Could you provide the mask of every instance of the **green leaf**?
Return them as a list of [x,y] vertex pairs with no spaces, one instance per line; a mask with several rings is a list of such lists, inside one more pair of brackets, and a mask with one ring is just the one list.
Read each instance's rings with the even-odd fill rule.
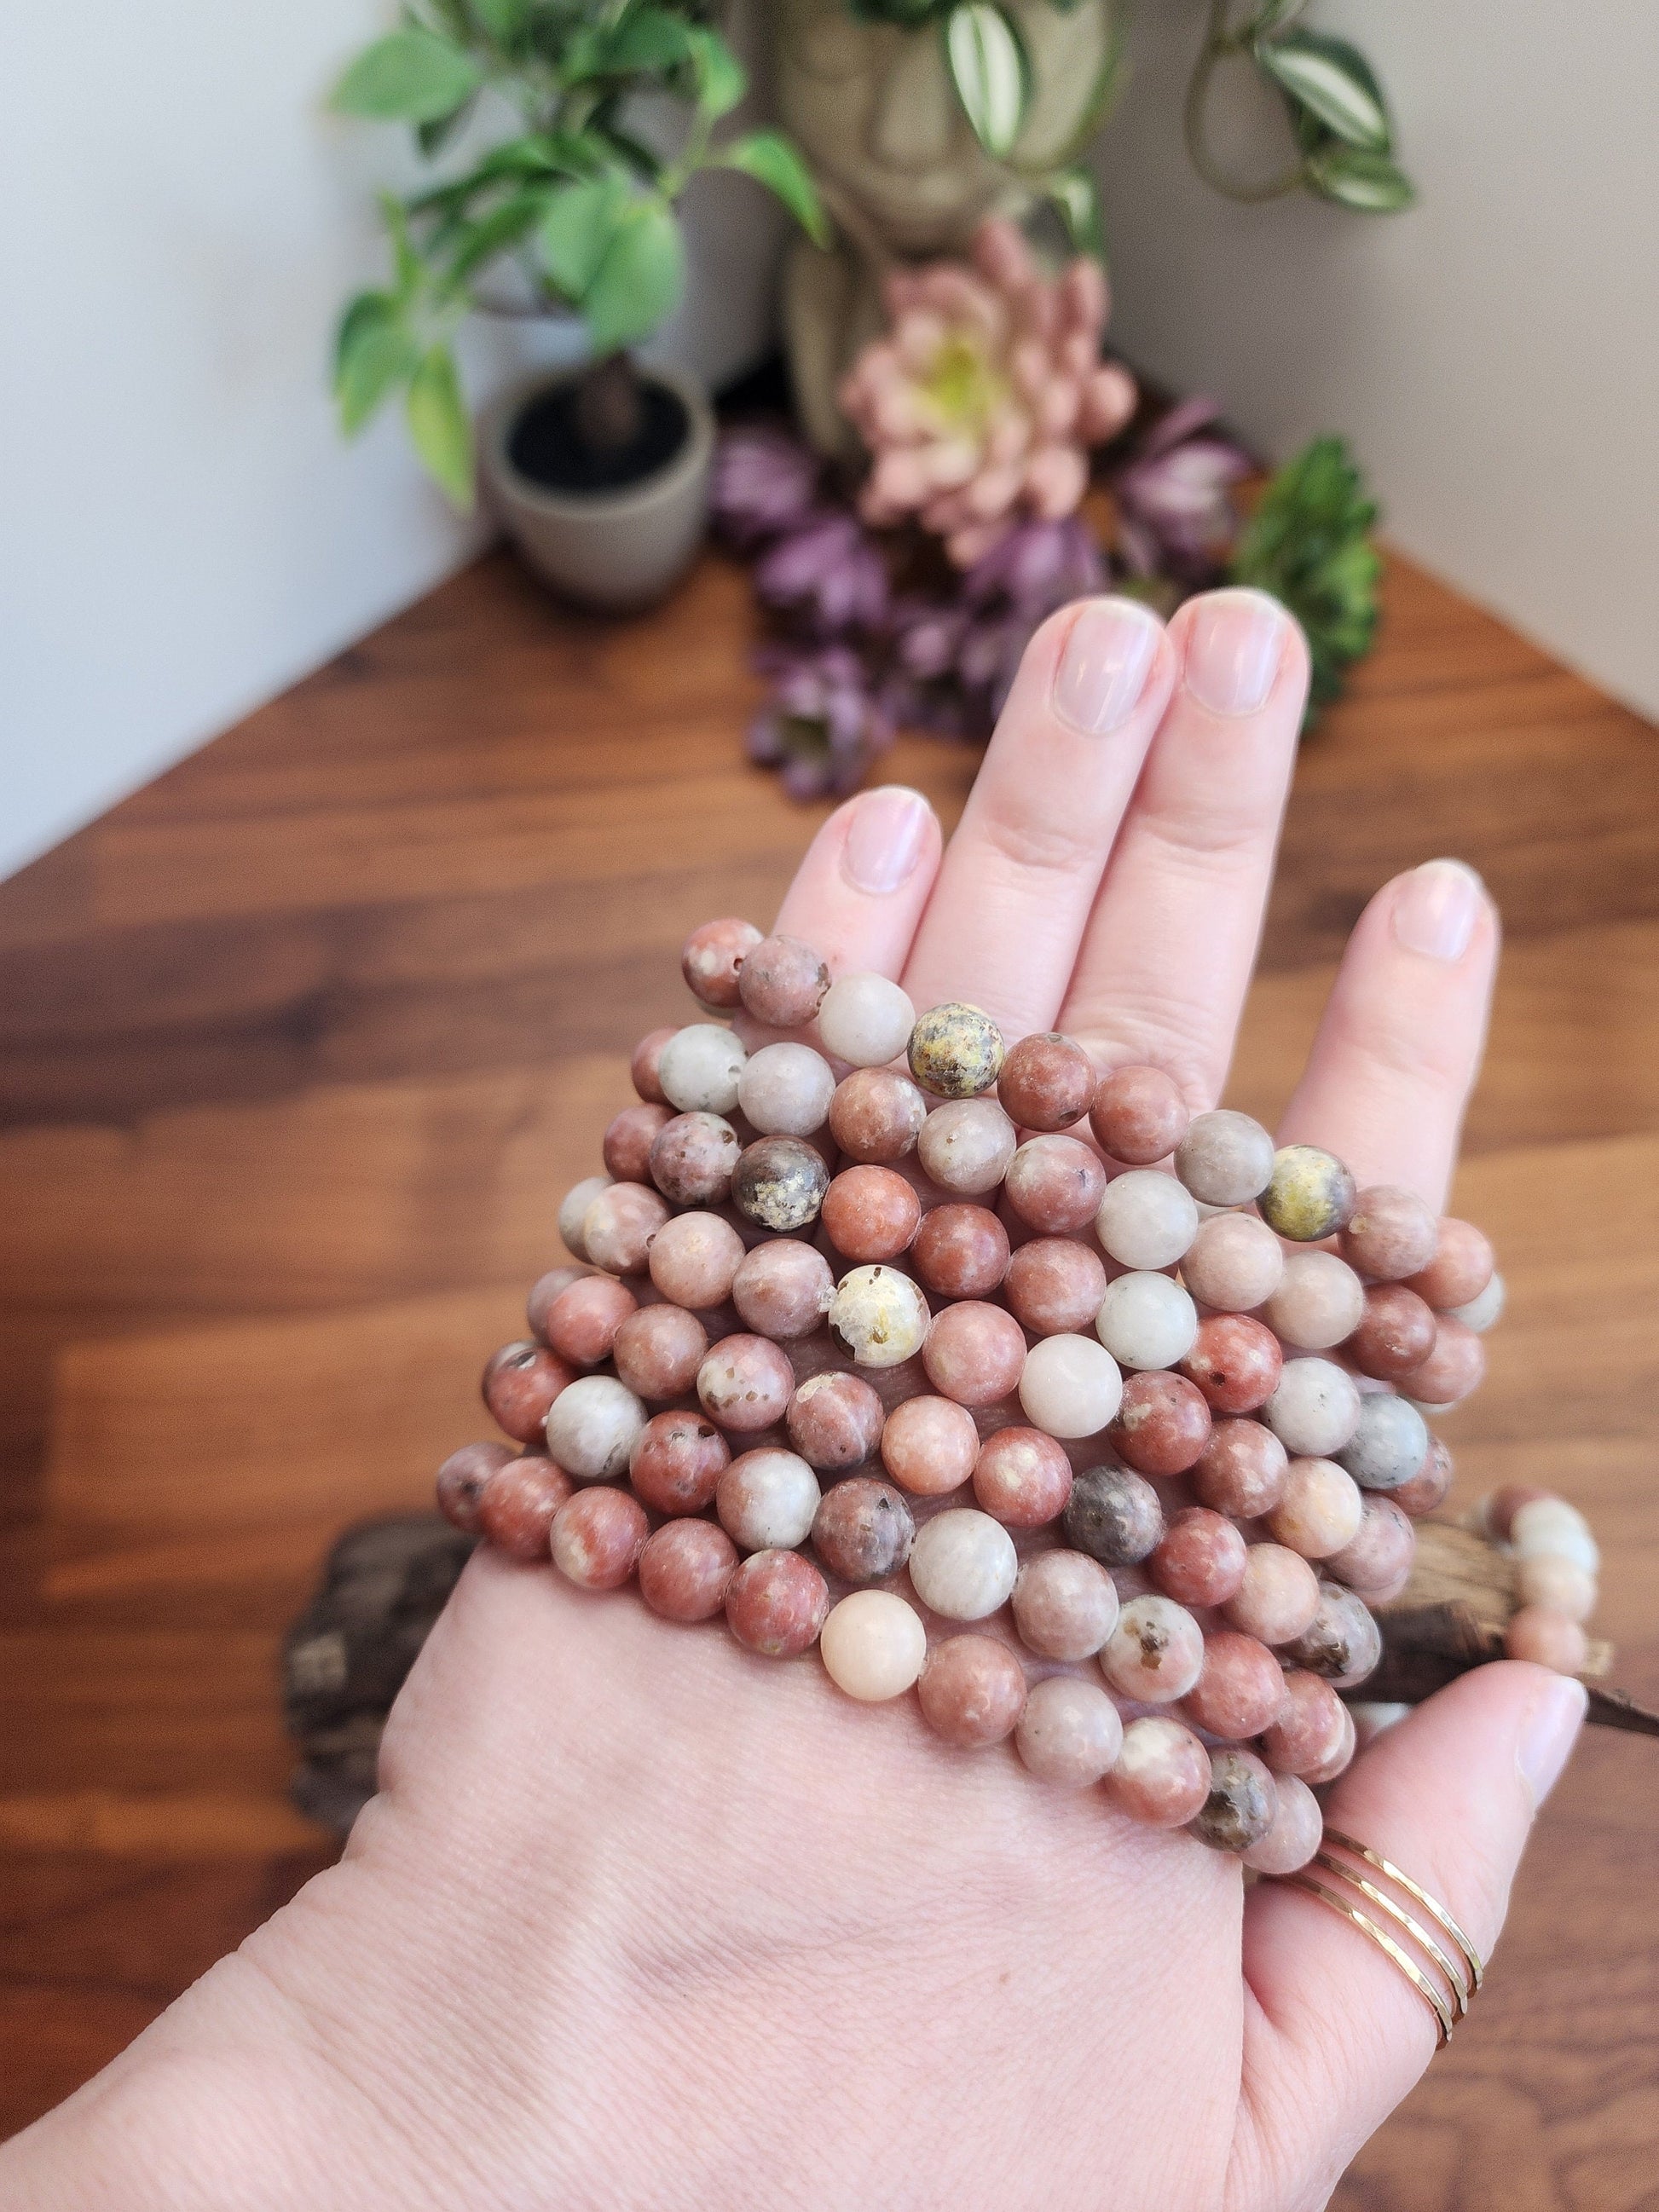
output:
[[593,282],[629,203],[624,179],[613,174],[601,178],[574,181],[556,188],[548,202],[538,240],[542,264],[556,289],[573,304],[580,305]]
[[712,28],[697,25],[688,32],[698,106],[706,118],[715,121],[739,105],[747,88],[747,76],[743,65],[724,38]]
[[665,7],[647,4],[632,7],[614,26],[585,25],[565,35],[562,74],[566,83],[586,82],[597,77],[632,76],[663,74],[686,61],[691,54],[690,27],[681,17]]
[[449,115],[477,91],[484,73],[476,60],[448,40],[428,30],[410,27],[391,33],[369,46],[354,60],[336,88],[331,104],[342,112],[372,118],[423,123]]
[[332,385],[343,434],[351,437],[360,430],[397,385],[413,373],[418,356],[395,295],[382,290],[362,293],[349,303],[342,318],[336,341]]
[[580,303],[595,352],[603,355],[640,342],[657,329],[678,304],[684,284],[684,249],[679,228],[672,210],[661,199],[641,198],[629,203]]
[[391,193],[381,193],[379,202],[392,248],[398,299],[405,303],[411,301],[422,289],[425,272],[419,253],[410,238],[407,212],[401,203]]
[[1292,31],[1276,40],[1257,41],[1252,51],[1260,69],[1345,143],[1385,155],[1391,146],[1391,131],[1382,91],[1364,56],[1347,41],[1312,32]]
[[1310,189],[1325,198],[1355,210],[1368,212],[1395,212],[1413,205],[1416,196],[1410,181],[1388,155],[1329,143],[1307,157],[1304,172]]
[[524,240],[546,214],[550,195],[546,187],[530,187],[513,194],[477,222],[461,227],[447,268],[447,282],[453,289],[460,289],[471,276],[499,254]]
[[1303,12],[1308,0],[1263,0],[1238,34],[1243,38],[1255,40],[1285,26]]
[[430,474],[458,508],[471,508],[474,496],[472,434],[453,356],[447,345],[434,345],[421,360],[410,382],[405,403],[406,422],[418,456]]
[[831,240],[830,225],[810,172],[793,143],[776,131],[760,131],[732,142],[721,149],[716,158],[720,165],[738,169],[769,187],[791,212],[816,245],[827,248]]
[[994,159],[1004,159],[1012,149],[1025,118],[1031,91],[1030,65],[1024,43],[1009,15],[994,0],[961,0],[944,21],[944,39],[947,64],[962,106],[981,144]]
[[420,152],[428,159],[433,159],[465,125],[474,112],[476,99],[474,95],[450,112],[416,125],[416,136]]
[[485,34],[500,48],[511,51],[526,29],[532,12],[527,0],[469,0],[471,15]]
[[1340,693],[1346,667],[1370,649],[1377,620],[1377,586],[1382,563],[1369,535],[1377,511],[1341,439],[1319,438],[1274,475],[1236,547],[1227,572],[1231,581],[1268,591],[1297,618],[1308,639],[1312,666],[1309,721]]
[[1071,245],[1079,253],[1102,256],[1103,249],[1103,224],[1097,183],[1091,171],[1083,167],[1055,171],[1042,180],[1042,192],[1059,212]]

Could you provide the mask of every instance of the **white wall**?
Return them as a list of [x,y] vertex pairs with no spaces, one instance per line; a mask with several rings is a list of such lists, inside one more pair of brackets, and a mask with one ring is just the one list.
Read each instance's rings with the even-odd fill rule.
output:
[[[82,0],[72,9],[17,6],[0,12],[0,76],[9,89],[0,150],[0,875],[16,866],[430,586],[479,543],[479,527],[454,518],[413,465],[394,414],[348,449],[338,441],[325,388],[327,341],[342,299],[385,265],[372,217],[373,191],[398,167],[406,133],[327,118],[321,103],[348,54],[394,17],[383,1]],[[714,378],[764,348],[774,212],[758,189],[733,176],[693,187],[692,265],[708,274],[669,343]],[[538,342],[518,325],[472,344],[471,388],[480,398]]]
[[1415,211],[1389,218],[1360,217],[1298,199],[1249,210],[1218,199],[1190,173],[1180,143],[1180,103],[1203,13],[1200,0],[1143,0],[1130,47],[1136,73],[1102,149],[1116,304],[1112,337],[1149,372],[1178,386],[1216,392],[1241,430],[1279,459],[1320,428],[1347,431],[1383,500],[1390,538],[1619,695],[1659,714],[1659,9],[1653,0],[1604,0],[1575,9],[1553,0],[1319,0],[1310,21],[1352,36],[1371,57],[1393,100],[1404,161],[1422,196]]

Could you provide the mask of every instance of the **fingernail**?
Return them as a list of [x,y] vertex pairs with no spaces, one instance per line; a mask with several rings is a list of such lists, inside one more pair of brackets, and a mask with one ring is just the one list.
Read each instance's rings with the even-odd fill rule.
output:
[[1540,1688],[1524,1720],[1516,1750],[1517,1765],[1535,1809],[1542,1804],[1557,1782],[1575,1743],[1587,1709],[1587,1694],[1583,1684],[1571,1677],[1553,1676]]
[[1187,688],[1203,706],[1218,714],[1236,717],[1255,712],[1264,703],[1272,688],[1282,654],[1288,619],[1280,604],[1267,593],[1248,589],[1228,589],[1206,594],[1194,602],[1185,643],[1184,673]]
[[857,889],[883,895],[896,890],[914,872],[922,851],[932,809],[920,793],[902,787],[882,787],[862,796],[854,805],[843,846],[842,866],[846,877]]
[[1484,895],[1480,877],[1463,862],[1450,859],[1437,859],[1420,866],[1402,879],[1392,908],[1395,938],[1407,949],[1443,962],[1456,962],[1468,947]]
[[1121,597],[1086,601],[1073,622],[1054,678],[1053,698],[1056,713],[1067,725],[1086,734],[1104,735],[1122,725],[1140,699],[1157,654],[1163,626],[1149,611]]

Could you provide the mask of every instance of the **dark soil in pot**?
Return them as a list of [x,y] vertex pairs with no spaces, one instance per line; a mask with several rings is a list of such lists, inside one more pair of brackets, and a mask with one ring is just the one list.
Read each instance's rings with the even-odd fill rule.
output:
[[507,440],[507,455],[514,467],[528,480],[556,493],[598,494],[627,489],[645,481],[665,468],[684,446],[690,427],[687,410],[677,393],[653,381],[642,379],[639,391],[640,418],[637,432],[623,444],[598,450],[583,438],[578,427],[578,384],[563,384],[536,395],[520,413]]

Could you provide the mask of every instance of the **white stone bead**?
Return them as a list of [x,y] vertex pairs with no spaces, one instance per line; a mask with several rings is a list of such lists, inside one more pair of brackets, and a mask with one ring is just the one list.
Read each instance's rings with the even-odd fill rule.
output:
[[921,1352],[932,1318],[927,1300],[914,1281],[890,1265],[878,1263],[855,1267],[840,1279],[826,1315],[832,1334],[860,1366],[881,1368],[896,1365]]
[[742,1454],[721,1472],[715,1493],[716,1513],[722,1526],[741,1550],[751,1552],[776,1548],[791,1550],[805,1542],[822,1498],[817,1474],[804,1457],[782,1448],[762,1447]]
[[1518,1559],[1557,1557],[1567,1559],[1593,1575],[1599,1571],[1600,1553],[1585,1518],[1565,1500],[1553,1497],[1530,1501],[1515,1513],[1511,1525],[1511,1546]]
[[603,1191],[611,1187],[613,1178],[603,1174],[582,1179],[567,1193],[558,1209],[557,1225],[561,1238],[574,1257],[586,1263],[589,1258],[581,1237],[581,1223],[590,1205]]
[[1119,1277],[1108,1285],[1096,1322],[1097,1333],[1106,1350],[1124,1367],[1143,1370],[1174,1367],[1192,1349],[1199,1325],[1194,1300],[1181,1285],[1162,1273],[1134,1272]]
[[911,1582],[922,1603],[942,1616],[957,1620],[979,1620],[995,1612],[1012,1595],[1019,1563],[1009,1531],[990,1516],[972,1508],[951,1508],[925,1522],[916,1533],[908,1563]]
[[1073,1788],[1085,1788],[1098,1781],[1115,1765],[1122,1747],[1123,1722],[1109,1694],[1097,1684],[1080,1678],[1058,1674],[1033,1684],[1016,1732],[1016,1747],[1026,1768],[1040,1778]]
[[580,1480],[607,1480],[626,1473],[634,1447],[648,1418],[643,1402],[616,1378],[599,1374],[581,1376],[562,1391],[548,1413],[544,1430],[550,1456],[568,1474]]
[[1478,1334],[1484,1334],[1493,1327],[1503,1314],[1506,1302],[1506,1286],[1502,1273],[1494,1270],[1485,1289],[1472,1300],[1460,1307],[1449,1310],[1451,1316]]
[[1118,1412],[1122,1397],[1122,1377],[1116,1361],[1103,1346],[1079,1335],[1061,1334],[1042,1340],[1029,1351],[1018,1389],[1022,1407],[1033,1425],[1058,1438],[1083,1438],[1104,1430]]
[[849,974],[832,983],[820,1005],[817,1015],[819,1035],[825,1050],[853,1066],[883,1066],[903,1054],[916,1018],[913,1002],[898,984],[876,973]]
[[1199,1201],[1220,1207],[1249,1202],[1266,1189],[1272,1176],[1276,1151],[1270,1133],[1250,1117],[1231,1109],[1219,1109],[1195,1116],[1175,1152],[1174,1164],[1176,1176]]
[[1018,1143],[1015,1124],[997,1102],[984,1097],[946,1103],[933,1109],[921,1126],[916,1155],[924,1171],[938,1187],[959,1197],[979,1196],[993,1190],[1001,1182]]
[[1516,1594],[1522,1605],[1541,1605],[1583,1625],[1594,1614],[1598,1595],[1596,1577],[1577,1562],[1555,1553],[1519,1558],[1516,1562]]
[[1187,1254],[1199,1228],[1198,1207],[1191,1194],[1172,1176],[1149,1168],[1127,1171],[1108,1184],[1097,1213],[1097,1233],[1103,1249],[1123,1267],[1154,1271],[1176,1263]]
[[1203,1666],[1205,1638],[1192,1613],[1164,1595],[1148,1594],[1134,1597],[1123,1605],[1117,1625],[1100,1653],[1099,1662],[1109,1683],[1123,1696],[1145,1703],[1164,1704],[1182,1698],[1195,1686]]
[[1279,1285],[1264,1303],[1261,1317],[1289,1346],[1311,1351],[1331,1349],[1345,1341],[1358,1328],[1364,1314],[1364,1288],[1357,1273],[1335,1253],[1316,1249],[1296,1251],[1286,1257]]
[[725,1115],[738,1106],[740,1077],[747,1058],[744,1047],[732,1030],[717,1024],[695,1024],[682,1029],[665,1044],[659,1060],[658,1077],[665,1098],[680,1111],[706,1111]]
[[874,1589],[854,1591],[831,1608],[820,1632],[818,1648],[827,1673],[840,1689],[859,1701],[877,1702],[899,1696],[916,1681],[926,1659],[927,1646],[925,1626],[913,1607],[897,1594]]
[[803,1043],[781,1042],[762,1048],[745,1061],[738,1081],[738,1106],[759,1133],[808,1137],[824,1127],[836,1089],[835,1073],[823,1055]]
[[1285,1362],[1279,1384],[1262,1409],[1261,1418],[1292,1455],[1328,1458],[1341,1449],[1353,1436],[1359,1420],[1360,1395],[1352,1377],[1334,1362],[1309,1356]]

